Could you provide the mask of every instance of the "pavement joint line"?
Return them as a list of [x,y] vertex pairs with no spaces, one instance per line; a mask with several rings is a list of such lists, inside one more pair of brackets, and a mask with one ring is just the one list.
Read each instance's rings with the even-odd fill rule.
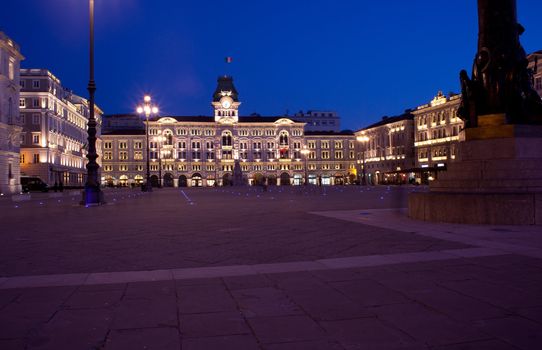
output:
[[190,198],[185,192],[184,190],[181,190],[182,195],[183,195],[188,203],[192,203],[193,202]]
[[[503,254],[515,254],[538,258],[542,258],[542,249],[531,246],[499,242],[499,233],[494,230],[503,226],[470,225],[464,224],[456,224],[433,222],[428,222],[411,219],[406,215],[405,210],[391,209],[364,209],[362,210],[316,211],[308,213],[316,215],[342,220],[354,222],[376,227],[411,233],[423,236],[466,244],[480,248],[492,249],[497,252],[499,251]],[[536,230],[540,230],[540,226],[521,226],[522,229],[528,228],[533,230],[532,234],[536,234]],[[514,226],[505,226],[509,228],[517,228]],[[482,235],[487,237],[478,237]],[[363,211],[363,215],[359,214]]]
[[141,282],[152,282],[168,280],[177,280],[255,275],[275,273],[282,273],[340,269],[361,267],[370,267],[408,263],[444,260],[501,255],[505,255],[505,252],[494,249],[483,249],[476,247],[451,250],[374,255],[321,259],[314,261],[305,261],[248,265],[214,266],[204,267],[169,269],[163,269],[147,271],[130,271],[62,274],[27,276],[0,277],[0,290],[6,289],[69,286],[96,285]]

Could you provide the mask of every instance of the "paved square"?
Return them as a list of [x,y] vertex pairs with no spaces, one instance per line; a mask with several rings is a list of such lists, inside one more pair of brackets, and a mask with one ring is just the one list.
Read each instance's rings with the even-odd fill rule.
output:
[[539,227],[486,227],[414,222],[400,212],[412,187],[311,187],[271,188],[267,193],[258,188],[233,188],[161,189],[150,194],[129,190],[113,190],[106,193],[109,204],[98,208],[82,208],[76,204],[79,197],[50,198],[41,194],[29,201],[15,203],[1,199],[3,227],[0,251],[0,349],[537,349],[542,348],[542,231]]

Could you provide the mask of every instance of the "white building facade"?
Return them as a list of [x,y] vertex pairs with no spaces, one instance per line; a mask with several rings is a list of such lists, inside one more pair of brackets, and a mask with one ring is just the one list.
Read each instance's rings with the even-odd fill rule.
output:
[[[308,160],[316,167],[313,172],[315,176],[335,177],[346,178],[350,166],[346,163],[355,164],[355,160],[349,160],[349,147],[353,144],[343,139],[353,140],[353,135],[326,135],[333,148],[335,139],[341,139],[341,166],[336,166],[332,159],[325,158],[326,165],[322,171],[320,162],[307,159],[302,151],[306,148],[309,137],[304,134],[305,123],[285,117],[239,116],[240,101],[231,77],[223,76],[218,79],[218,85],[212,100],[213,116],[166,116],[151,119],[148,124],[151,183],[155,186],[160,184],[167,187],[176,186],[227,186],[233,183],[234,169],[238,162],[245,183],[251,185],[299,185],[305,182],[305,165]],[[144,131],[127,130],[113,130],[102,135],[103,149],[103,163],[102,184],[113,186],[141,185],[146,175],[146,140]]]
[[[39,177],[50,186],[59,185],[77,187],[82,186],[85,180],[87,157],[86,159],[88,137],[87,128],[89,112],[89,105],[87,100],[74,94],[69,90],[62,86],[60,80],[49,71],[44,69],[21,69],[21,91],[19,105],[23,129],[21,135],[20,167],[23,175]],[[99,138],[102,111],[96,106],[97,129]],[[97,149],[101,157],[101,139],[97,143]]]
[[415,140],[414,144],[416,155],[416,167],[421,169],[421,182],[426,183],[437,176],[438,171],[445,170],[447,165],[456,159],[460,134],[464,127],[464,122],[457,114],[461,99],[461,95],[456,95],[446,96],[440,91],[430,103],[419,106],[412,112],[415,117],[414,121],[415,129]]
[[359,170],[362,174],[365,167],[366,183],[371,185],[382,184],[401,184],[412,183],[415,178],[415,164],[413,144],[414,142],[414,116],[408,111],[402,115],[391,117],[383,117],[382,120],[356,132],[356,140],[359,140],[360,154]]
[[19,81],[20,61],[24,59],[20,52],[19,46],[4,33],[0,31],[0,194],[13,194],[21,191],[20,179],[19,153],[21,126],[18,104],[20,92]]
[[297,121],[306,123],[305,131],[312,132],[323,132],[327,131],[336,132],[340,132],[340,117],[337,112],[333,111],[322,111],[310,110],[306,112],[300,111],[294,114],[291,118]]
[[307,158],[307,176],[309,184],[318,185],[337,185],[354,184],[357,180],[357,148],[354,133],[349,131],[339,132],[313,132],[307,131],[305,134],[305,141],[309,152]]

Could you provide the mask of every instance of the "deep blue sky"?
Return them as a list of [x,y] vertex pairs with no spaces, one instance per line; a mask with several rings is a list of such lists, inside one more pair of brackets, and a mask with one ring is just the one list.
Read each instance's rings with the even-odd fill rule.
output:
[[[242,115],[257,112],[263,115],[275,115],[309,109],[337,110],[343,118],[343,127],[357,129],[377,120],[383,115],[399,114],[406,108],[425,103],[439,91],[458,91],[458,71],[464,67],[469,70],[476,50],[477,18],[475,0],[386,0],[337,0],[333,1],[315,0],[232,1],[206,0],[96,0],[96,64],[97,102],[107,114],[131,112],[145,91],[151,93],[161,108],[162,114],[193,115],[211,115],[210,100],[219,74],[233,74],[240,95]],[[26,58],[22,67],[50,69],[66,86],[82,96],[87,96],[88,68],[88,0],[11,0],[3,2],[0,14],[0,28],[20,44]],[[527,53],[542,49],[542,0],[518,0],[519,21],[528,29],[521,39]],[[225,56],[232,56],[234,61],[228,67],[224,62]]]

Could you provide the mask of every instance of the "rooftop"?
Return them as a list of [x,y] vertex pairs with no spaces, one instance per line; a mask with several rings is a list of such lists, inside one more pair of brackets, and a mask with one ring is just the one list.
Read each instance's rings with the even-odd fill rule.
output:
[[120,135],[145,135],[145,130],[143,129],[119,129],[117,130],[113,130],[105,132],[102,132],[102,136],[111,135],[111,136]]
[[412,120],[414,119],[414,115],[409,112],[407,112],[403,114],[402,115],[389,117],[387,116],[382,117],[382,120],[376,123],[370,125],[360,130],[366,130],[385,125],[404,120]]
[[340,136],[353,136],[354,132],[351,130],[343,130],[339,132],[329,131],[306,131],[305,134],[307,136],[335,136],[333,135]]

